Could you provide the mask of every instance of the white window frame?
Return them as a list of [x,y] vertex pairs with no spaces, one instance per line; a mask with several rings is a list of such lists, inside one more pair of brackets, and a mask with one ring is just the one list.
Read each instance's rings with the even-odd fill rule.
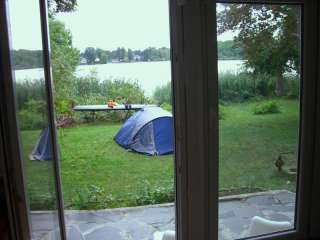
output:
[[[316,121],[315,117],[316,107],[318,68],[318,53],[314,49],[319,50],[318,35],[319,29],[316,23],[318,23],[319,3],[315,0],[294,0],[290,1],[272,0],[247,0],[243,1],[235,0],[222,0],[218,1],[210,0],[177,0],[171,2],[172,65],[173,73],[174,104],[176,139],[176,165],[177,199],[176,203],[177,211],[177,240],[210,239],[218,239],[218,163],[219,159],[218,148],[218,86],[216,15],[216,3],[297,4],[301,6],[302,22],[302,65],[300,131],[299,173],[297,191],[296,216],[296,228],[293,230],[256,237],[249,239],[307,239],[311,236],[309,228],[313,226],[313,237],[320,237],[319,231],[316,226],[312,224],[315,218],[311,213],[318,215],[311,207],[313,175],[313,169],[319,170],[319,166],[315,167],[315,139]],[[318,184],[314,186],[319,188],[317,193],[320,193],[320,177],[317,177]],[[314,191],[314,204],[319,205],[315,200],[320,196]]]

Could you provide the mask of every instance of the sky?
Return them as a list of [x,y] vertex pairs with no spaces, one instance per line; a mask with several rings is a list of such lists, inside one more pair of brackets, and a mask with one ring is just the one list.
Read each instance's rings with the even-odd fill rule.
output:
[[[112,50],[121,47],[136,49],[143,49],[149,47],[170,47],[169,24],[169,12],[167,0],[95,0],[78,0],[78,6],[76,11],[68,13],[60,13],[56,15],[57,19],[65,23],[66,27],[71,31],[73,38],[73,45],[82,51],[87,47],[98,47],[107,50]],[[12,41],[14,49],[41,49],[40,20],[39,11],[38,0],[11,0],[9,3],[11,19],[12,33]],[[218,40],[226,40],[231,39],[235,35],[229,32],[218,37]]]

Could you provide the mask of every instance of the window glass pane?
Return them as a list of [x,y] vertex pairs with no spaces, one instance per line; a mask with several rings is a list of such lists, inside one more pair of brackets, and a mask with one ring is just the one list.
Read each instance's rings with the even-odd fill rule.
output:
[[[48,115],[48,108],[45,82],[44,78],[43,57],[39,4],[38,0],[9,0],[9,11],[11,26],[11,30],[13,65],[15,77],[15,85],[18,121],[20,133],[20,138],[22,153],[24,164],[24,170],[28,200],[30,208],[30,214],[32,233],[33,239],[42,239],[48,236],[49,232],[59,230],[54,172]],[[52,239],[59,239],[58,234]]]
[[219,239],[235,239],[277,232],[295,228],[295,214],[297,175],[297,166],[299,155],[299,132],[300,98],[299,94],[301,61],[300,43],[301,39],[300,25],[301,25],[300,7],[295,5],[237,4],[217,4],[218,58],[219,84],[219,192],[220,196],[219,207]]
[[58,137],[61,153],[61,171],[67,225],[73,225],[87,239],[153,239],[153,234],[160,236],[163,231],[174,230],[175,215],[174,200],[174,184],[173,121],[171,101],[171,74],[168,0],[142,0],[138,1],[122,0],[111,1],[91,0],[78,0],[74,11],[57,13],[50,23],[55,101],[57,120],[59,126]]

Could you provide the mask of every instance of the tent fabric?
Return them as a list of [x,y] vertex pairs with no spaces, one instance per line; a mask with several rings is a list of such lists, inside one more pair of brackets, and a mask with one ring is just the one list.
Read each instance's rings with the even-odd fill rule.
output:
[[124,123],[122,127],[114,138],[117,143],[124,148],[133,151],[150,155],[160,155],[169,154],[173,152],[173,124],[172,115],[170,112],[166,111],[159,107],[148,107],[140,110],[133,115]]
[[46,127],[41,133],[38,140],[36,145],[35,146],[33,151],[30,156],[30,160],[46,161],[52,159],[52,150],[50,132],[49,127]]

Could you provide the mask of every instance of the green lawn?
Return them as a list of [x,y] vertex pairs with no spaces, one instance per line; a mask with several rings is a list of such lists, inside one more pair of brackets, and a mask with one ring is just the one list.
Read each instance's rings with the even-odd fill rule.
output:
[[[77,126],[60,131],[59,140],[61,151],[61,170],[65,203],[68,208],[88,208],[131,206],[137,204],[136,198],[141,196],[146,187],[157,189],[170,186],[173,179],[173,156],[147,156],[126,151],[112,140],[122,124],[97,123]],[[226,112],[225,119],[220,121],[220,166],[219,173],[221,194],[244,192],[256,190],[281,189],[294,190],[295,184],[289,176],[276,170],[274,163],[279,153],[296,151],[298,133],[297,129],[298,123],[297,115],[299,102],[291,100],[278,100],[281,107],[281,114],[253,115],[252,110],[255,103],[242,103],[226,106]],[[33,208],[44,208],[50,203],[52,188],[52,184],[48,184],[52,176],[51,162],[39,162],[27,160],[40,131],[25,131],[22,133],[27,169],[27,182]],[[94,204],[90,206],[82,206],[82,202],[89,201],[105,201],[104,205]]]

